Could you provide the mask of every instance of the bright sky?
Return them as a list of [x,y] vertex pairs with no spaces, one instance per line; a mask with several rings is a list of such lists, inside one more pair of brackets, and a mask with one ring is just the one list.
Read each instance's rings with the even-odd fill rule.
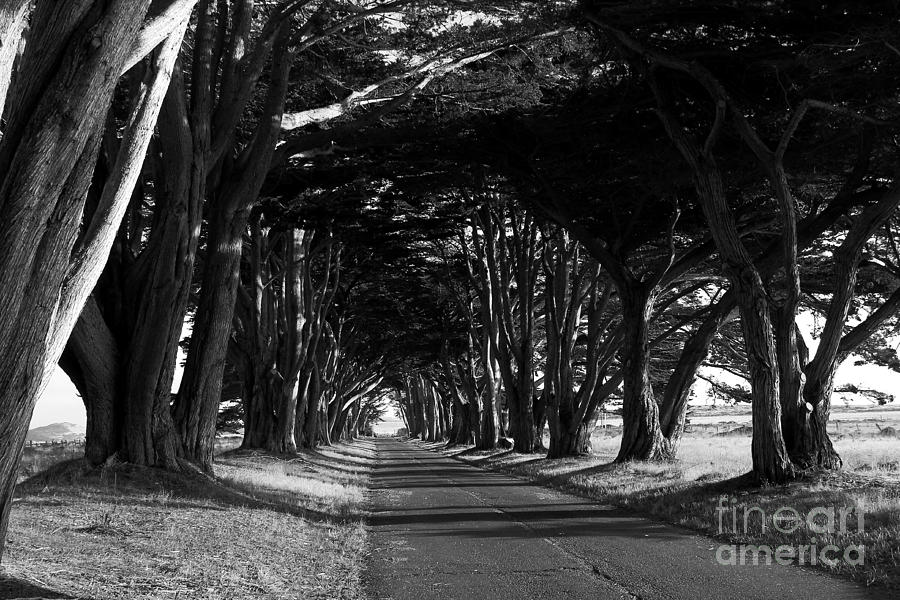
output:
[[84,405],[75,388],[69,379],[61,369],[57,367],[48,387],[43,396],[38,402],[34,411],[31,422],[31,428],[56,423],[70,423],[84,427],[86,423],[86,415]]

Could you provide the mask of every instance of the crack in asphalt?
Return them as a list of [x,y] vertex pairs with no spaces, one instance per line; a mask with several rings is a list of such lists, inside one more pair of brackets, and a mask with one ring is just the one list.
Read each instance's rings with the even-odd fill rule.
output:
[[530,532],[535,539],[539,539],[548,544],[558,551],[582,565],[581,569],[570,568],[568,569],[589,573],[603,583],[614,586],[617,592],[621,593],[623,598],[642,600],[641,596],[633,592],[627,587],[602,570],[595,564],[586,558],[564,547],[553,539],[540,535],[536,529],[524,521],[516,518],[515,513],[498,507],[491,504],[474,490],[469,489],[463,484],[449,477],[447,481],[456,485],[464,492],[469,495],[483,506],[503,516],[511,522]]

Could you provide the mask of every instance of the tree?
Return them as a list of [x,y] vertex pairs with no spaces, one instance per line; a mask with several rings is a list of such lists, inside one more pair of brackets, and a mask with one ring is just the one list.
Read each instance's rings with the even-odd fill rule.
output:
[[[266,101],[249,141],[241,146],[229,168],[211,171],[220,177],[214,204],[209,206],[208,244],[201,279],[201,288],[187,362],[175,409],[175,419],[186,457],[209,469],[212,461],[215,417],[221,395],[221,377],[227,352],[231,318],[236,295],[240,256],[236,251],[274,159],[278,162],[322,151],[322,132],[295,131],[275,156],[275,145],[283,129],[292,130],[337,119],[367,105],[370,109],[343,126],[351,132],[402,107],[425,89],[434,79],[489,55],[510,43],[506,36],[484,43],[481,39],[457,41],[458,31],[449,34],[454,41],[451,51],[437,51],[423,64],[413,64],[375,80],[358,93],[352,92],[337,103],[305,108],[285,117],[291,68],[295,55],[355,25],[360,36],[366,37],[368,31],[383,33],[383,23],[367,22],[380,15],[404,7],[409,0],[396,0],[343,6],[331,12],[329,3],[320,3],[315,11],[307,10],[305,2],[286,2],[278,5],[256,39],[250,79],[243,77],[243,60],[234,63],[233,93],[223,93],[219,110],[227,122],[236,121],[259,72],[260,62],[274,44]],[[213,166],[221,166],[235,138],[229,129],[220,140],[212,139]],[[243,13],[243,28],[235,29],[233,50],[251,45],[250,16]],[[298,31],[292,32],[286,20],[296,11],[307,12]],[[424,12],[431,19],[446,16],[446,8],[439,2],[436,7],[426,6]],[[444,36],[427,35],[431,46],[446,41]],[[374,102],[365,100],[376,91],[386,93]],[[327,79],[324,87],[333,89],[333,81]],[[331,143],[335,142],[331,132],[325,132]],[[479,51],[469,50],[473,44],[479,44]],[[373,64],[367,55],[365,65]],[[228,78],[222,83],[228,91]]]
[[[805,425],[816,406],[799,401],[803,395],[802,361],[795,320],[801,292],[798,253],[801,245],[797,198],[786,175],[785,156],[798,129],[811,109],[860,121],[870,120],[846,106],[803,96],[786,118],[778,108],[773,108],[766,92],[778,84],[759,74],[766,71],[744,68],[757,82],[755,97],[744,93],[744,102],[755,101],[754,113],[773,115],[773,123],[785,123],[779,134],[752,125],[745,109],[728,89],[733,73],[717,74],[695,57],[689,61],[680,57],[677,41],[668,52],[649,47],[614,23],[615,9],[604,14],[588,7],[587,18],[617,45],[650,87],[661,119],[669,135],[693,173],[695,188],[740,309],[753,396],[753,461],[755,476],[764,481],[783,481],[793,476],[797,467],[832,467],[836,462],[825,433],[814,434],[809,430],[823,431],[822,416],[827,420],[827,403],[821,405],[822,414],[811,420],[819,425]],[[769,281],[740,233],[735,215],[729,204],[724,168],[718,157],[728,127],[760,166],[782,224],[780,231],[780,276]],[[753,53],[768,62],[777,54],[821,44],[820,33],[799,27],[788,32],[778,23],[795,22],[808,7],[794,9],[759,5],[746,8],[779,34],[783,43],[774,48],[769,37],[748,36],[740,51],[747,52],[748,65],[754,65]],[[795,90],[802,94],[815,93],[816,85],[854,62],[831,59],[828,69],[810,70],[802,63],[791,64]],[[736,16],[732,13],[700,13],[698,19],[713,21],[705,50],[711,63],[719,63],[715,48],[722,23]],[[860,221],[854,238],[875,231],[869,227],[891,213],[893,200],[883,196],[881,210]],[[810,372],[822,383],[836,367],[834,350],[824,349],[821,362]],[[693,93],[699,91],[713,107],[712,125],[699,125]],[[839,285],[852,290],[854,252],[850,248]],[[836,199],[845,200],[861,183],[854,169]],[[853,13],[859,27],[873,29],[872,14],[865,10]],[[834,324],[843,320],[845,300],[838,293],[832,314]],[[820,18],[835,18],[834,7],[824,7]],[[653,28],[661,25],[652,18],[636,27]],[[679,87],[685,80],[695,87],[685,94]],[[839,333],[828,336],[832,348]],[[793,450],[784,443],[787,435]],[[859,59],[871,62],[870,55]],[[813,451],[808,443],[820,446]],[[847,96],[845,102],[857,100]]]
[[[242,131],[241,117],[264,70],[279,27],[289,19],[296,3],[283,2],[267,11],[257,38],[249,40],[250,32],[262,18],[252,2],[228,4],[201,1],[188,48],[180,58],[158,122],[158,134],[149,160],[111,257],[68,346],[61,364],[83,396],[88,411],[87,458],[96,465],[113,455],[137,464],[178,468],[177,457],[193,457],[183,446],[183,436],[170,416],[171,394],[179,341],[190,302],[206,201],[221,196],[223,164],[229,164],[228,172],[237,173],[242,167],[231,168],[228,150]],[[243,48],[252,46],[254,51],[245,53]]]
[[[572,241],[564,229],[557,227],[547,236],[551,245],[545,252],[544,265],[546,281],[544,302],[546,346],[543,393],[545,397],[550,435],[549,458],[587,454],[591,451],[590,438],[595,425],[598,411],[614,387],[618,387],[618,378],[608,378],[623,333],[611,308],[613,289],[610,281],[602,277],[598,262],[582,258],[582,248]],[[584,311],[587,319],[586,332],[582,325]],[[580,385],[576,385],[576,378],[583,369]],[[577,357],[576,352],[582,345],[583,355]]]
[[[0,415],[0,553],[4,544],[12,491],[29,418],[104,263],[135,185],[178,52],[193,2],[171,2],[149,16],[150,0],[60,4],[38,0],[32,11],[25,48],[14,69],[7,54],[3,57],[0,89],[6,90],[6,124],[0,144],[0,210],[2,237],[0,252],[0,272],[5,283],[2,294],[4,311],[0,321]],[[134,82],[125,129],[112,156],[112,176],[91,192],[92,175],[101,149],[108,112],[121,75]],[[5,3],[4,10],[12,9],[12,26],[4,31],[3,47],[17,48],[27,2]],[[150,50],[153,54],[147,64],[132,69]]]

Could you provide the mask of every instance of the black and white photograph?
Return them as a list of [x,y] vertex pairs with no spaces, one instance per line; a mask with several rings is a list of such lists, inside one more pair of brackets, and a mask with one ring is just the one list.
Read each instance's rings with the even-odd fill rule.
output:
[[0,600],[891,600],[900,595],[900,2],[873,0],[0,0]]

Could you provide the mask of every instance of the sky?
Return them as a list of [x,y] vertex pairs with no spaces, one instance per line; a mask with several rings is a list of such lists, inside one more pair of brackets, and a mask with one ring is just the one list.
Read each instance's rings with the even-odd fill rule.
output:
[[86,414],[83,402],[69,379],[60,368],[56,367],[54,374],[46,391],[35,407],[31,422],[31,428],[56,423],[71,423],[84,428],[86,422]]

